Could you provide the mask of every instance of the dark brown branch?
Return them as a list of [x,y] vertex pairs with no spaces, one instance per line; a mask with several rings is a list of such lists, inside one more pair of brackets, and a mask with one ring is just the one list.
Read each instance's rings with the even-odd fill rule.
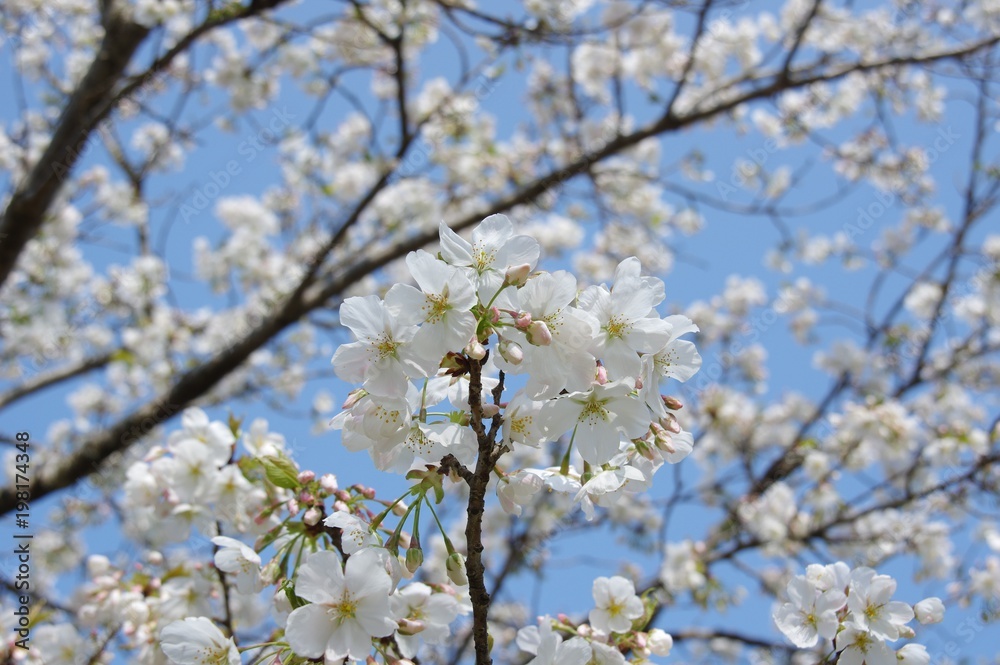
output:
[[106,102],[141,43],[149,33],[149,29],[131,21],[114,7],[110,7],[103,40],[88,70],[68,100],[58,120],[51,139],[43,154],[14,193],[0,221],[0,288],[6,282],[25,246],[38,232],[66,176],[74,167],[96,127],[112,109]]
[[0,396],[0,410],[17,401],[36,392],[105,366],[111,361],[113,354],[104,354],[86,359],[78,364],[59,368],[35,376]]
[[135,77],[116,91],[130,61],[150,32],[149,28],[132,22],[114,3],[106,3],[103,21],[105,32],[100,48],[89,69],[69,99],[58,121],[51,140],[41,157],[15,192],[0,221],[0,288],[6,282],[25,246],[38,233],[63,182],[73,169],[99,124],[107,118],[120,102],[151,82],[156,74],[163,71],[201,36],[217,28],[278,6],[286,0],[255,0],[237,12],[220,14],[200,25],[182,38],[166,53],[156,59],[143,74]]
[[473,609],[473,638],[475,647],[476,665],[492,665],[489,647],[488,614],[491,598],[485,584],[485,568],[482,558],[482,520],[485,509],[485,496],[493,466],[493,442],[483,426],[481,361],[470,358],[469,402],[471,413],[471,425],[477,436],[479,450],[475,470],[469,483],[469,493],[466,530],[467,560],[466,566]]

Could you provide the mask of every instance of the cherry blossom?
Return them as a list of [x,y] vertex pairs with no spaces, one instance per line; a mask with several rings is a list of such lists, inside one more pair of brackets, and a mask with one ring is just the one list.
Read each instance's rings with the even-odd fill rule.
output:
[[528,663],[532,665],[583,665],[591,661],[591,648],[587,641],[580,637],[574,637],[565,641],[556,633],[552,629],[551,621],[546,617],[541,619],[539,626],[528,626],[519,630],[517,634],[517,644],[520,649],[534,656]]
[[349,558],[345,566],[335,552],[321,551],[309,556],[299,570],[295,593],[310,603],[292,611],[287,620],[285,631],[291,648],[299,655],[309,658],[325,658],[328,663],[342,659],[359,660],[365,659],[372,649],[371,637],[386,637],[396,629],[396,622],[390,618],[389,595],[391,580],[374,558],[359,553]]
[[191,617],[165,625],[160,636],[160,646],[167,657],[177,665],[239,665],[241,661],[236,647],[231,638],[227,639],[211,620],[204,617]]
[[375,296],[347,298],[340,309],[341,322],[354,333],[359,341],[339,346],[332,361],[337,374],[345,381],[361,383],[367,392],[380,396],[399,397],[404,396],[408,385],[407,378],[421,378],[429,375],[437,365],[437,360],[420,355],[413,342],[417,329],[417,312],[391,309]]
[[820,639],[832,639],[836,636],[840,623],[837,613],[847,602],[847,598],[843,591],[836,589],[820,591],[806,577],[798,576],[788,583],[787,593],[792,602],[783,604],[775,614],[775,622],[783,633],[798,647],[807,648],[815,646]]
[[549,414],[551,427],[554,432],[563,432],[571,429],[575,431],[574,442],[584,459],[593,464],[604,464],[619,451],[621,437],[634,438],[642,436],[649,427],[650,417],[646,405],[631,395],[635,390],[631,383],[622,380],[602,385],[594,384],[588,391],[571,393],[550,403]]
[[441,252],[443,259],[449,264],[464,269],[476,285],[476,291],[482,303],[488,303],[500,292],[508,267],[526,264],[531,267],[537,263],[540,251],[537,241],[527,236],[514,234],[513,225],[506,216],[497,214],[486,218],[473,231],[471,244],[445,225],[440,225]]
[[870,568],[859,568],[852,571],[849,594],[847,600],[852,619],[860,629],[866,630],[879,639],[896,640],[899,636],[900,628],[914,618],[914,609],[904,602],[889,600],[896,589],[896,581],[886,575],[880,575]]
[[[933,3],[700,3],[689,16],[669,3],[531,0],[512,8],[469,2],[233,3],[5,0],[0,65],[17,85],[0,126],[0,167],[6,184],[0,216],[0,407],[6,417],[4,513],[31,513],[30,650],[17,645],[23,614],[0,616],[0,662],[233,662],[274,663],[351,658],[394,664],[514,660],[518,644],[539,663],[623,665],[669,655],[691,662],[827,661],[929,663],[924,625],[968,626],[1000,591],[1000,534],[987,520],[997,464],[1000,289],[997,181],[996,40],[1000,16],[993,2]],[[554,613],[534,627],[530,586],[593,564],[611,585],[631,578],[644,614],[631,620],[547,589],[539,601]],[[562,556],[576,539],[623,553],[620,558]],[[968,636],[956,658],[973,660],[989,648],[986,630]],[[771,605],[775,624],[733,621]]]
[[461,609],[456,598],[447,593],[434,593],[431,587],[419,582],[412,582],[399,590],[391,596],[390,601],[394,616],[401,625],[396,634],[395,638],[402,648],[404,657],[413,658],[417,653],[420,643],[440,644],[447,640],[451,633],[449,626],[459,614]]
[[610,578],[600,577],[594,580],[592,591],[596,607],[589,612],[590,623],[595,629],[605,633],[624,633],[629,631],[633,621],[641,617],[645,611],[642,601],[635,593],[635,588],[632,582],[622,577],[616,576]]
[[458,352],[466,345],[475,332],[476,320],[469,310],[477,302],[473,285],[464,274],[422,250],[407,255],[406,264],[420,289],[404,284],[394,285],[385,296],[386,305],[399,313],[419,311],[423,319],[412,341],[414,352],[420,357],[432,358],[442,356],[449,351]]
[[580,306],[595,316],[600,327],[600,332],[594,341],[593,347],[595,355],[599,357],[607,368],[611,379],[637,378],[640,374],[641,366],[638,353],[654,353],[663,348],[670,339],[671,324],[655,315],[654,309],[664,298],[664,288],[661,280],[641,276],[639,259],[630,257],[619,264],[615,272],[614,282],[610,290],[602,286],[591,286],[580,295]]
[[257,593],[263,589],[263,583],[260,576],[260,566],[261,560],[258,554],[249,547],[237,540],[223,536],[218,536],[212,539],[212,543],[220,547],[214,557],[216,566],[219,570],[232,575],[237,590],[242,594]]
[[589,313],[573,305],[577,297],[577,282],[574,276],[562,270],[551,274],[545,273],[532,278],[517,292],[519,311],[528,315],[533,323],[542,322],[551,336],[551,343],[541,346],[530,342],[523,344],[524,361],[516,366],[504,368],[511,373],[528,373],[526,389],[528,396],[534,399],[553,397],[563,390],[584,391],[594,378],[594,359],[590,347],[599,330],[598,320]]

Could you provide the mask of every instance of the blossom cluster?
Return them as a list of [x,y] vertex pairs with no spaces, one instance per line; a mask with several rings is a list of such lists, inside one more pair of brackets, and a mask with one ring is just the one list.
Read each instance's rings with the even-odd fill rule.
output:
[[[164,544],[188,537],[192,527],[212,542],[215,567],[233,603],[251,603],[267,586],[275,587],[269,610],[282,628],[268,644],[240,647],[210,619],[210,603],[182,604],[163,612],[163,590],[205,575],[174,572],[132,601],[148,605],[140,635],[157,634],[164,654],[178,665],[239,662],[239,652],[254,648],[282,662],[364,660],[376,651],[389,661],[416,657],[420,644],[445,644],[458,617],[471,611],[465,557],[452,543],[434,511],[445,495],[447,455],[460,467],[471,467],[481,452],[473,419],[494,418],[496,489],[501,509],[517,515],[542,487],[573,495],[591,518],[596,507],[647,489],[658,466],[682,460],[692,449],[692,438],[677,423],[678,400],[658,392],[663,378],[687,379],[697,371],[701,359],[692,343],[678,338],[697,329],[685,316],[660,317],[655,308],[665,299],[663,282],[643,275],[635,257],[620,262],[611,285],[580,288],[570,273],[535,271],[541,248],[531,237],[515,235],[510,220],[495,214],[472,231],[471,243],[442,225],[440,252],[414,251],[405,259],[415,285],[400,283],[379,296],[348,298],[340,308],[340,320],[357,339],[339,347],[332,360],[339,377],[359,384],[332,422],[349,451],[367,450],[379,468],[404,473],[413,485],[404,495],[388,503],[363,486],[340,487],[334,476],[299,470],[282,439],[257,420],[244,432],[239,422],[213,423],[197,408],[184,412],[182,429],[127,470],[128,520],[136,530],[157,520],[173,526],[156,537]],[[647,606],[627,579],[598,578],[589,624],[571,627],[575,636],[562,648],[550,625],[525,630],[518,643],[535,644],[536,659],[586,638],[586,652],[623,662],[623,650],[666,655],[671,639],[663,631],[640,632]],[[561,441],[557,467],[513,469],[519,450],[534,450]],[[422,510],[432,512],[445,546],[425,552],[420,533]],[[510,399],[502,399],[507,374],[521,383]],[[237,458],[234,447],[240,437],[250,457]],[[472,396],[474,389],[493,394],[492,404]],[[222,532],[256,537],[253,546]],[[215,584],[209,579],[199,594],[210,598]],[[423,567],[422,582],[412,578]]]
[[623,577],[615,576],[610,578],[600,577],[594,580],[592,590],[595,606],[589,613],[589,623],[575,624],[564,614],[554,619],[548,616],[540,617],[538,626],[528,626],[518,630],[516,644],[521,650],[534,656],[528,663],[532,665],[586,665],[591,662],[606,665],[623,665],[626,661],[624,652],[631,651],[642,661],[653,655],[663,657],[668,656],[673,646],[673,637],[661,629],[643,630],[651,615],[650,607],[636,591],[633,582]]
[[[396,283],[382,298],[371,296],[346,298],[340,309],[340,321],[353,332],[357,340],[339,347],[331,361],[340,379],[361,384],[332,422],[349,450],[368,450],[378,468],[404,473],[436,466],[449,454],[465,465],[474,461],[478,444],[469,423],[469,361],[481,362],[483,391],[491,391],[501,380],[493,374],[524,375],[523,385],[506,401],[482,405],[482,417],[501,417],[503,424],[503,444],[509,452],[517,446],[538,447],[571,434],[561,467],[504,471],[497,490],[504,509],[515,514],[542,487],[573,494],[591,516],[594,504],[610,503],[625,492],[643,491],[663,462],[676,463],[692,451],[692,438],[677,423],[678,400],[659,393],[662,379],[688,380],[702,362],[692,342],[679,338],[698,329],[685,315],[661,317],[655,309],[666,298],[662,280],[642,275],[638,259],[631,257],[619,262],[611,286],[593,285],[580,291],[575,277],[567,271],[535,271],[541,248],[533,238],[514,234],[511,222],[503,215],[492,215],[471,231],[471,243],[443,224],[440,229],[441,250],[435,255],[418,249],[405,259],[416,286]],[[573,450],[579,455],[583,470],[571,463]],[[441,405],[446,402],[459,410],[451,411]]]
[[944,605],[938,597],[927,598],[912,606],[902,601],[892,600],[897,584],[893,578],[866,567],[851,569],[843,561],[828,565],[813,564],[807,567],[806,574],[794,577],[787,585],[788,601],[774,611],[775,624],[798,648],[813,648],[822,641],[832,641],[840,665],[928,665],[930,658],[925,647],[915,643],[906,644],[895,651],[885,643],[915,637],[915,632],[907,624],[915,618],[923,625],[943,621]]

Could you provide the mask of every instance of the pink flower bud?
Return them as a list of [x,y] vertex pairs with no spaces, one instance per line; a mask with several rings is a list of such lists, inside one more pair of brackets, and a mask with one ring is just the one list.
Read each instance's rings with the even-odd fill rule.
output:
[[340,500],[334,501],[333,507],[335,511],[349,512],[350,508],[346,502]]
[[668,414],[659,420],[659,424],[666,430],[676,434],[681,432],[682,430],[676,418],[673,414]]
[[349,393],[342,406],[342,409],[347,410],[352,408],[363,397],[368,393],[361,388],[357,388]]
[[667,408],[673,410],[679,410],[683,408],[683,404],[676,398],[671,396],[664,396],[660,395],[664,403]]
[[672,439],[670,435],[662,426],[657,423],[652,423],[650,427],[654,434],[655,445],[661,450],[668,453],[675,453],[676,451],[672,443]]
[[[398,632],[404,635],[415,635],[425,630],[426,624],[422,621],[404,618],[397,621],[399,625]],[[404,661],[395,661],[395,663],[400,663]]]
[[305,484],[314,480],[316,476],[315,472],[310,470],[306,470],[299,473],[297,477],[300,484]]
[[490,311],[491,313],[491,322],[495,324],[499,323],[501,318],[501,312],[499,308],[495,306],[492,306]]
[[607,371],[605,367],[599,364],[596,369],[595,376],[595,381],[600,385],[605,385],[608,381]]
[[532,318],[530,313],[525,312],[520,312],[516,317],[514,323],[515,323],[515,327],[521,330],[524,330],[528,328],[532,322]]
[[300,507],[298,502],[294,499],[290,499],[286,505],[288,511],[290,515],[294,516],[299,513]]
[[398,501],[392,508],[392,513],[397,516],[401,517],[405,515],[407,511],[408,507],[403,501]]
[[303,516],[303,522],[309,526],[315,526],[320,520],[322,513],[317,507],[310,507]]
[[531,266],[528,264],[519,264],[521,265],[507,267],[504,280],[506,284],[513,285],[519,288],[525,285],[531,272]]
[[942,622],[944,616],[945,608],[940,598],[936,597],[930,597],[919,602],[914,605],[914,612],[917,619],[920,623],[925,625]]
[[529,343],[539,346],[547,346],[551,344],[552,340],[552,336],[548,327],[544,321],[533,321],[527,328],[526,333]]
[[487,403],[482,405],[482,413],[484,418],[492,418],[499,413],[499,405]]
[[320,481],[320,486],[327,492],[331,494],[337,490],[338,488],[337,480],[335,475],[328,473],[321,476]]
[[480,360],[484,358],[486,354],[486,348],[477,340],[473,340],[465,347],[465,352],[471,359]]

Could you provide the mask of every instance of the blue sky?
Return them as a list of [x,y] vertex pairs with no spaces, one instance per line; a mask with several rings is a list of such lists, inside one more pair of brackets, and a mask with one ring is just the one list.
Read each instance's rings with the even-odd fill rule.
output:
[[[849,302],[862,303],[873,275],[871,268],[849,273],[833,263],[818,267],[797,266],[791,275],[779,275],[764,267],[762,257],[780,238],[770,222],[702,207],[706,228],[694,237],[677,239],[679,254],[697,258],[697,262],[678,260],[672,273],[665,276],[669,307],[683,307],[721,292],[729,274],[758,277],[772,296],[783,281],[802,275],[825,287],[830,295]],[[277,147],[246,148],[258,131],[244,122],[231,133],[204,132],[201,144],[188,155],[182,172],[156,178],[150,193],[185,192],[178,200],[189,204],[195,191],[234,160],[240,169],[219,196],[258,194],[276,181]],[[375,472],[367,455],[346,453],[333,432],[317,436],[310,433],[312,423],[273,412],[265,404],[232,404],[232,411],[248,420],[262,416],[294,446],[301,467],[335,472],[342,481],[373,484],[384,497],[396,496],[406,488],[401,478]],[[567,571],[551,567],[537,597],[540,612],[583,614],[591,605],[589,582],[595,576],[617,573],[614,562],[627,556],[650,572],[655,570],[656,557],[636,558],[611,540],[590,534],[557,539],[552,546],[553,560],[588,555],[595,561]],[[185,221],[180,217],[168,228],[169,209],[153,210],[153,238],[160,239],[175,279],[175,295],[188,307],[222,303],[222,299],[186,282],[181,276],[193,273],[190,248],[195,236],[220,237],[210,207]],[[831,380],[811,367],[814,348],[799,347],[781,323],[763,329],[758,340],[769,350],[767,399],[793,390],[816,398],[825,391]],[[664,154],[679,155],[696,146],[704,150],[717,177],[728,182],[733,161],[758,155],[766,142],[754,132],[739,138],[729,126],[721,125],[672,135],[664,141]],[[77,383],[27,399],[0,420],[0,432],[30,429],[34,440],[39,442],[54,419],[66,415],[65,397]],[[524,118],[523,75],[512,71],[482,103],[483,110],[497,118],[499,137],[506,137]],[[829,209],[795,222],[792,228],[805,228],[811,233],[832,234],[858,218],[857,208],[875,202],[876,190],[863,182],[852,194]],[[933,170],[939,179],[940,203],[954,219],[960,212],[960,200],[953,186],[968,167],[967,137],[958,128],[959,142],[936,161]],[[752,588],[746,604],[714,618],[713,625],[733,627],[779,640],[781,635],[771,626],[770,608],[754,597]],[[286,81],[276,102],[253,114],[260,125],[293,115],[293,124],[304,119],[310,105],[302,94]],[[982,631],[974,631],[968,641],[954,613],[943,629],[923,629],[921,641],[933,652],[937,648],[928,636],[940,633],[942,651],[949,640],[960,643],[963,656],[989,653]],[[791,202],[808,202],[838,186],[828,164],[822,164],[788,197]],[[708,511],[688,509],[674,518],[668,539],[675,541],[702,534]],[[455,62],[443,39],[421,63],[421,78],[456,74]],[[18,114],[11,95],[10,50],[0,48],[0,118],[7,123]],[[910,115],[896,121],[897,134],[916,146],[931,144],[942,127],[918,123]],[[931,584],[913,587],[906,569],[900,567],[900,598],[913,603],[927,595],[945,593]],[[351,387],[334,380],[308,386],[298,403],[306,409],[317,389],[331,392],[338,404]],[[126,261],[128,255],[92,244],[84,251],[97,268]],[[798,163],[817,152],[815,146],[770,154],[766,166]],[[88,534],[91,551],[111,553],[119,546],[107,528]],[[873,242],[884,227],[896,222],[904,209],[897,201],[862,238]],[[969,105],[949,103],[946,125],[969,127]],[[349,108],[343,101],[333,101],[321,124],[332,128]],[[683,627],[694,613],[670,609],[663,618],[665,627]],[[863,117],[824,135],[835,141],[871,120]],[[673,471],[664,469],[657,477],[656,497],[667,496]],[[220,96],[211,96],[195,115],[205,115],[225,102]],[[843,329],[819,330],[822,343],[845,336]],[[108,163],[101,150],[91,150],[83,164]],[[635,108],[638,121],[647,120],[656,109],[639,103]],[[38,524],[53,502],[46,500],[33,509],[33,518]],[[514,588],[526,598],[532,591],[531,582],[525,578]],[[740,189],[729,200],[735,203],[750,203],[751,195]],[[905,279],[890,280],[887,294],[907,287]],[[565,262],[549,260],[541,264],[546,269],[565,268]],[[692,463],[683,470],[689,483],[698,477]],[[719,192],[713,182],[698,190],[710,196]],[[366,101],[370,98],[366,85],[358,84],[357,94]],[[212,415],[224,420],[228,409],[212,409]],[[927,258],[929,249],[915,252],[915,259]],[[292,15],[308,11],[298,6]],[[751,10],[739,5],[737,13]]]

